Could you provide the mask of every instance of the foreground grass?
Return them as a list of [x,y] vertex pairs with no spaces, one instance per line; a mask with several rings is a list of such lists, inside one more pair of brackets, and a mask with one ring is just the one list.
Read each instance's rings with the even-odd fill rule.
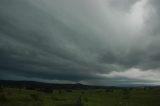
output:
[[98,89],[78,90],[53,90],[53,92],[48,93],[36,90],[32,90],[13,88],[1,88],[0,91],[0,106],[73,106],[73,105],[70,104],[75,104],[74,106],[76,106],[77,101],[81,102],[82,103],[81,106],[160,106],[160,90],[159,88],[145,89],[113,89],[109,90],[103,89]]

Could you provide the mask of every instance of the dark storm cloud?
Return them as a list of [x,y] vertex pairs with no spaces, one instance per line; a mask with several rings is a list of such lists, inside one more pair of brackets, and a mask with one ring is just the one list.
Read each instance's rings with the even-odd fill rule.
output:
[[[120,78],[118,74],[113,72],[124,72],[124,80],[129,78],[125,78],[128,74],[128,70],[132,72],[132,68],[137,68],[138,72],[145,71],[146,77],[151,73],[146,70],[152,70],[153,73],[159,69],[160,58],[159,33],[159,14],[158,0],[149,1],[145,0],[122,0],[121,2],[114,0],[101,0],[97,1],[85,0],[77,1],[79,0],[63,0],[58,1],[45,0],[47,1],[39,0],[32,1],[18,0],[11,1],[1,0],[0,3],[0,79],[38,79],[42,81],[49,80],[78,82],[87,83],[116,84]],[[146,81],[146,79],[140,79],[141,76],[136,76],[128,80],[128,83],[138,81],[137,79]],[[152,81],[156,79],[148,78]],[[117,79],[113,77],[117,75]]]
[[[92,62],[88,62],[88,58],[91,58],[93,56],[88,53],[85,54],[85,50],[81,51],[79,47],[74,44],[74,36],[79,36],[80,34],[69,28],[60,22],[51,15],[34,6],[28,2],[18,0],[10,2],[4,1],[1,5],[1,46],[0,44],[1,52],[1,63],[0,65],[1,69],[11,74],[18,74],[22,76],[35,77],[40,77],[50,79],[58,79],[77,80],[95,77],[94,75],[86,75],[94,70],[91,67],[93,63]],[[85,38],[78,38],[78,40],[82,39],[85,43]]]

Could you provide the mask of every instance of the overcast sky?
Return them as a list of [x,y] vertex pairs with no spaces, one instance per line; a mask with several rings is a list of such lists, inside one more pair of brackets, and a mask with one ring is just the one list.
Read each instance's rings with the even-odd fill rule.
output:
[[160,0],[0,0],[0,79],[15,80],[29,80],[58,83],[78,83],[100,85],[110,85],[133,84],[156,84],[160,85],[160,6]]

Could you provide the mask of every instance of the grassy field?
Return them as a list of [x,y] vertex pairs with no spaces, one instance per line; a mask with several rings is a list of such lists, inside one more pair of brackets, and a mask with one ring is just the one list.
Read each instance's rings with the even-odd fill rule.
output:
[[62,90],[64,89],[59,90],[55,90],[48,92],[46,92],[38,90],[32,90],[13,88],[8,88],[4,87],[6,88],[0,88],[0,106],[160,106],[160,88],[142,88],[122,89],[89,89],[85,90],[81,89],[77,90],[68,89]]

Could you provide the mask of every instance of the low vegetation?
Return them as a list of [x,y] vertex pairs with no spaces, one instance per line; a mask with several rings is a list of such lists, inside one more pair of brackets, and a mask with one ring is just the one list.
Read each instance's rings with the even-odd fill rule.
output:
[[1,87],[0,90],[0,106],[160,106],[160,99],[159,101],[160,95],[160,88],[156,87],[152,88],[118,88],[92,89],[49,89],[47,92],[47,89],[35,89],[19,88]]

